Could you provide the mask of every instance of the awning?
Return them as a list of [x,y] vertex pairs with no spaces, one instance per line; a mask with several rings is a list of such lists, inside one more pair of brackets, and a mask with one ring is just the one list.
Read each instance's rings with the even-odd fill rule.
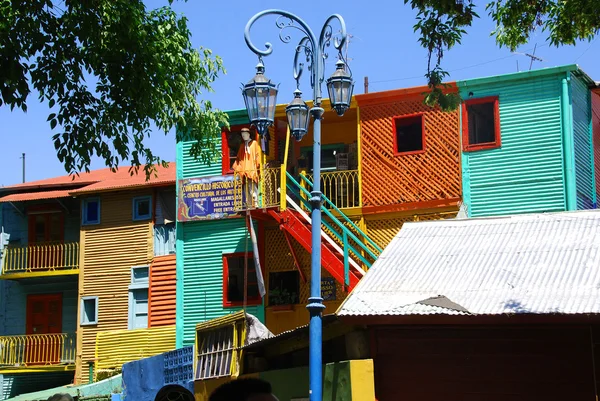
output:
[[16,202],[47,199],[66,198],[71,196],[70,193],[73,190],[54,190],[56,191],[32,192],[11,194],[0,198],[0,202]]

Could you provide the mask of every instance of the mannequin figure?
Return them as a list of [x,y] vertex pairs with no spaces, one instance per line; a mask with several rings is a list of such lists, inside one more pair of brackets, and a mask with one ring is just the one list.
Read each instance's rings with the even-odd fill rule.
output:
[[242,178],[243,191],[246,195],[247,203],[250,194],[252,197],[253,206],[256,206],[258,201],[258,188],[259,174],[261,155],[261,149],[257,141],[253,140],[250,135],[250,130],[247,128],[242,128],[241,133],[243,141],[238,151],[237,158],[233,166],[234,171],[238,172]]

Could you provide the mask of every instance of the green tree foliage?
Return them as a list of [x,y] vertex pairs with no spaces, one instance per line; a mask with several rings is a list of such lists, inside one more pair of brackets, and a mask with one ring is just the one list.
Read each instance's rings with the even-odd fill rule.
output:
[[210,50],[192,48],[187,18],[176,14],[169,6],[148,11],[141,0],[0,0],[0,105],[25,111],[32,91],[36,90],[41,101],[47,101],[51,110],[48,119],[51,128],[57,131],[53,138],[58,157],[68,173],[88,171],[92,156],[98,156],[114,169],[124,160],[129,160],[135,172],[143,163],[148,177],[159,163],[165,163],[143,143],[150,134],[152,124],[165,133],[177,126],[177,140],[188,139],[197,141],[191,152],[205,161],[215,155],[214,139],[220,134],[220,126],[228,124],[226,114],[216,109],[207,101],[197,100],[203,91],[209,91],[218,74],[225,72],[221,59],[212,55]]
[[[578,40],[592,40],[599,33],[600,23],[599,0],[495,0],[488,3],[485,9],[496,25],[495,30],[491,33],[500,47],[506,47],[513,51],[518,47],[527,43],[532,33],[538,30],[546,34],[551,45],[557,46],[574,44]],[[456,94],[444,94],[442,81],[450,74],[442,68],[441,62],[445,51],[460,43],[467,30],[478,16],[473,0],[404,0],[405,4],[410,4],[418,13],[414,30],[420,34],[420,44],[428,51],[427,81],[431,91],[426,97],[425,102],[430,105],[439,104],[443,110],[453,110],[458,106],[459,100]]]

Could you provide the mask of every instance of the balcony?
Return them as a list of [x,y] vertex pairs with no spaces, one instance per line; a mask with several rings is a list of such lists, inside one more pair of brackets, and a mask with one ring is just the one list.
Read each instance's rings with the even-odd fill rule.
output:
[[[281,197],[280,191],[281,175],[281,167],[274,168],[266,168],[261,171],[247,171],[234,173],[234,211],[240,211],[251,209],[262,209],[279,206]],[[257,185],[250,179],[245,177],[259,176]]]
[[75,366],[76,344],[76,333],[57,333],[55,334],[40,334],[9,336],[4,336],[0,337],[0,373],[29,371],[73,370]]
[[4,250],[2,255],[0,279],[14,279],[47,276],[70,275],[75,275],[79,273],[79,242],[72,242],[70,243],[48,243],[20,246],[16,246],[8,245]]
[[[360,207],[359,180],[359,175],[358,170],[338,170],[338,171],[321,172],[321,191],[323,195],[333,202],[338,209],[347,209]],[[312,174],[304,174],[310,182],[314,182]],[[301,183],[305,188],[308,184],[301,179]],[[311,191],[312,187],[307,189]]]

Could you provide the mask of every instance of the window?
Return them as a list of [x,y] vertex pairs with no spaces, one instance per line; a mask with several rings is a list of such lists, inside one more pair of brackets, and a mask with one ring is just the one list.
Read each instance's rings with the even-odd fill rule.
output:
[[393,118],[394,146],[394,156],[405,155],[420,153],[424,152],[425,148],[425,134],[423,114],[418,114],[416,115],[398,116]]
[[137,197],[133,199],[133,219],[134,221],[151,219],[152,215],[152,200],[150,196],[145,196],[143,197]]
[[87,325],[96,325],[98,322],[98,297],[96,296],[81,297],[81,303],[80,308],[81,310],[80,325],[84,326]]
[[[243,305],[245,284],[244,277],[245,262],[244,253],[223,255],[223,270],[224,274],[223,283],[223,306],[239,306]],[[247,291],[247,305],[257,305],[262,303],[258,290],[258,285],[256,277],[256,272],[254,260],[252,252],[247,254],[247,276],[248,280]]]
[[203,331],[198,330],[196,336],[196,341],[198,352],[196,359],[196,374],[195,379],[198,380],[230,376],[239,373],[239,368],[241,364],[241,348],[245,342],[245,330],[246,320],[244,316],[242,319],[224,327]]
[[[222,162],[222,174],[233,174],[233,165],[237,159],[238,150],[242,143],[241,130],[242,126],[238,126],[233,130],[228,132],[223,130],[222,135],[222,147],[223,151]],[[251,138],[255,138],[252,132],[251,133]]]
[[131,283],[129,287],[129,321],[128,325],[129,329],[148,328],[148,297],[149,275],[149,266],[136,266],[131,269]]
[[296,269],[292,271],[286,271],[269,273],[269,298],[268,296],[269,306],[288,305],[299,304],[299,273]]
[[[330,145],[322,145],[321,150],[321,171],[336,171],[336,155],[339,153],[344,153],[345,149],[345,144],[332,144]],[[313,147],[303,147],[301,150],[302,157],[306,160],[306,166],[303,166],[309,171],[313,171]]]
[[463,147],[465,151],[470,151],[496,148],[501,146],[498,97],[486,97],[488,98],[473,99],[464,101],[462,109]]
[[100,202],[99,198],[89,198],[83,200],[82,217],[82,224],[85,225],[100,224]]

